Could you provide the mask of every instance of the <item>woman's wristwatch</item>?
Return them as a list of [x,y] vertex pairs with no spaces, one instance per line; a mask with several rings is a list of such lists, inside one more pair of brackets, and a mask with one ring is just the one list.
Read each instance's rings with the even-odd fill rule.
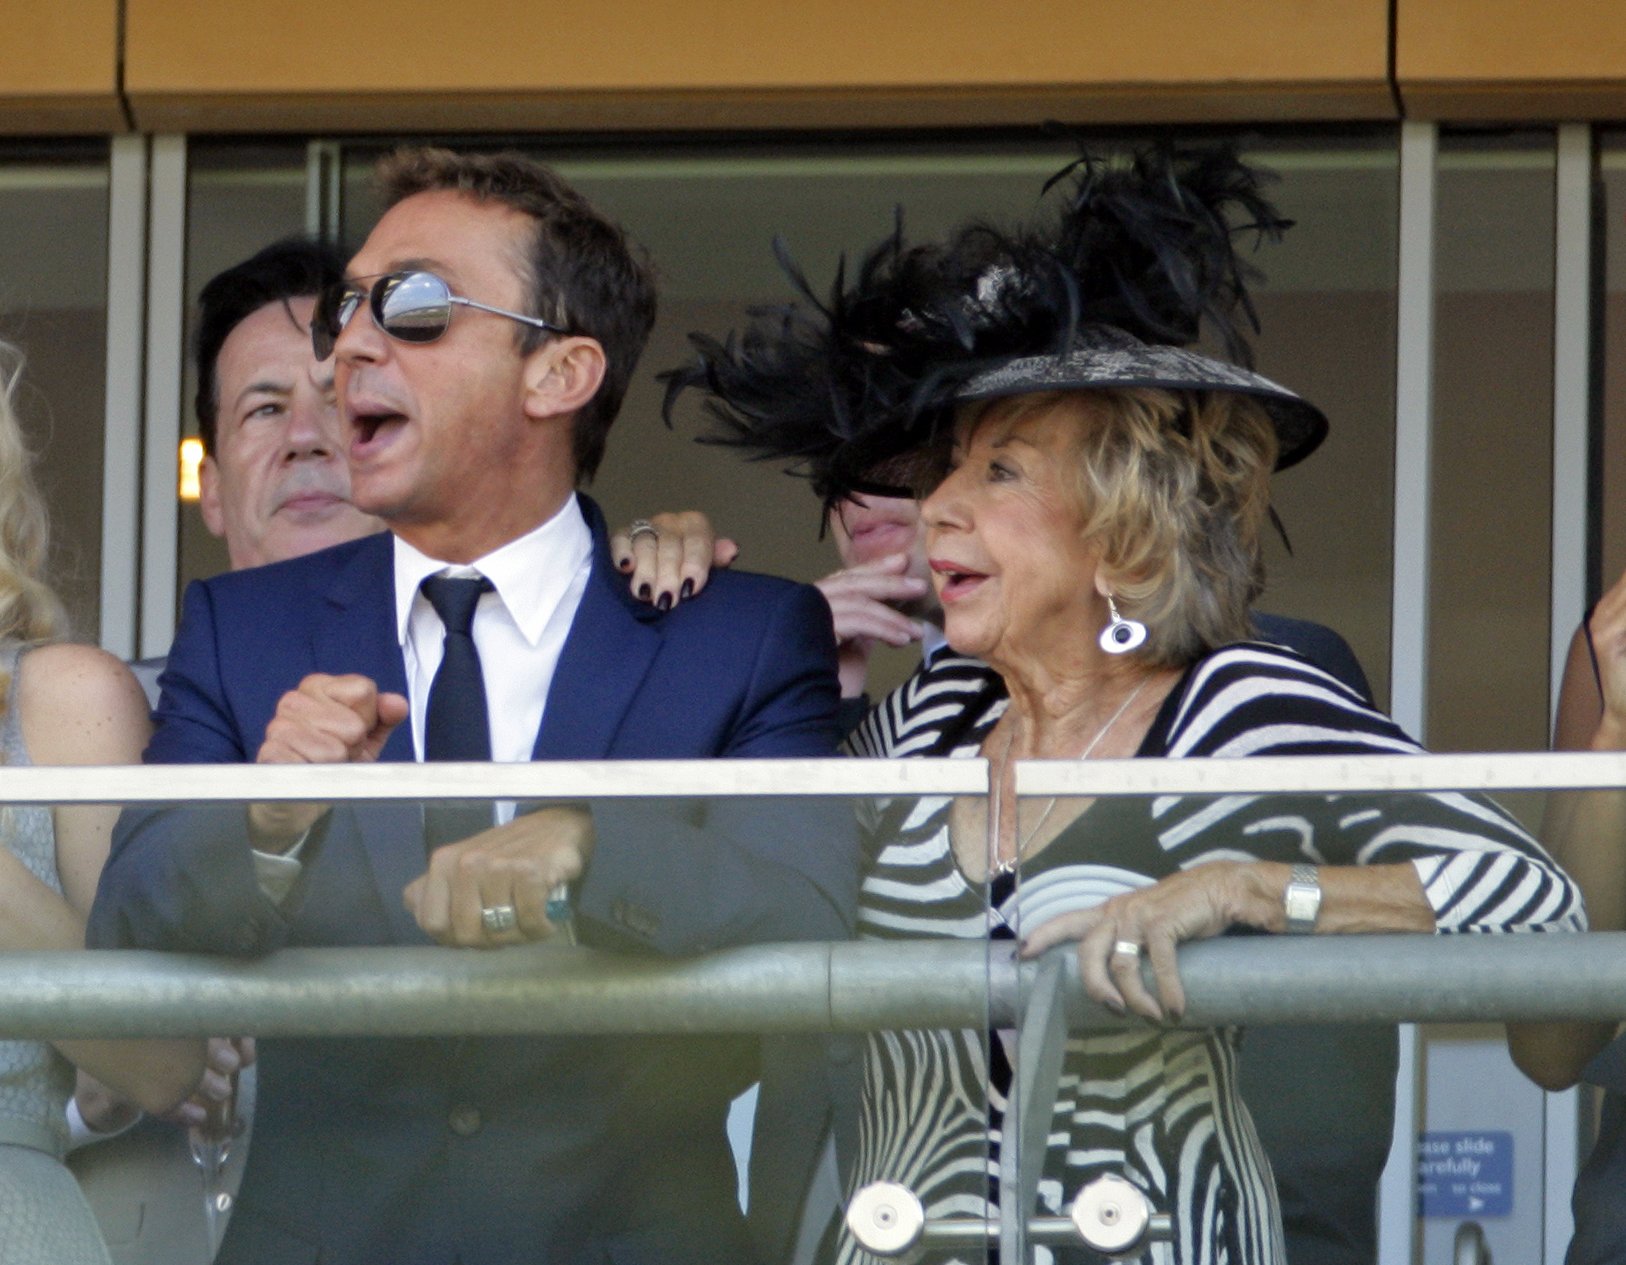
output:
[[1322,893],[1316,866],[1298,862],[1292,866],[1283,897],[1285,917],[1285,932],[1289,934],[1308,934],[1315,930],[1322,898]]

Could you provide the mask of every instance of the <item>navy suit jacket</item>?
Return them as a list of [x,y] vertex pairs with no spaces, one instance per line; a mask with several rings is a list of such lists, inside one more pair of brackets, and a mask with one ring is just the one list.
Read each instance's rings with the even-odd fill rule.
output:
[[[220,1262],[300,1263],[699,1262],[750,1260],[723,1123],[728,1101],[758,1073],[758,1042],[691,1037],[268,1041],[263,1048],[254,1146]],[[763,577],[719,572],[700,597],[664,614],[632,599],[609,561],[601,515],[583,498],[596,541],[592,575],[558,665],[533,755],[538,759],[828,756],[835,744],[836,679],[829,609],[815,589]],[[301,881],[280,909],[257,888],[240,805],[131,810],[122,815],[89,925],[91,945],[258,955],[286,945],[427,944],[400,901],[403,887],[424,869],[421,813],[415,804],[335,808],[307,841]],[[851,932],[859,863],[850,807],[767,800],[675,804],[625,799],[593,805],[598,846],[575,895],[578,932],[584,942],[678,955],[758,941],[843,938]],[[281,696],[311,672],[366,674],[383,689],[406,693],[395,623],[390,536],[191,585],[166,673],[148,763],[250,762]],[[381,759],[413,759],[407,725],[392,733]]]

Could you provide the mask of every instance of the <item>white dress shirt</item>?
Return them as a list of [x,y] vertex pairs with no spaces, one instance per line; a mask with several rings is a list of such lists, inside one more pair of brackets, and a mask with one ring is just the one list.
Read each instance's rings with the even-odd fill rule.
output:
[[583,596],[591,568],[592,536],[574,494],[556,515],[538,528],[464,567],[430,558],[397,536],[394,540],[394,580],[397,632],[404,656],[415,755],[423,760],[423,737],[428,695],[443,654],[445,627],[419,586],[430,575],[485,576],[494,588],[479,599],[472,630],[486,688],[493,760],[501,763],[530,760],[558,660]]
[[942,629],[930,621],[925,621],[922,639],[922,660],[929,667],[942,653],[952,653]]

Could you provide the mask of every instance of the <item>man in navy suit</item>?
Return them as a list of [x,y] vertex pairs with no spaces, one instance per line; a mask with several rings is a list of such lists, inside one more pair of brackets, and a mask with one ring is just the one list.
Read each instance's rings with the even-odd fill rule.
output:
[[[436,724],[430,696],[443,662],[478,661],[493,759],[826,755],[835,741],[834,651],[828,609],[815,590],[754,576],[719,576],[704,596],[667,613],[634,601],[610,563],[601,516],[575,486],[591,475],[654,316],[650,274],[616,229],[551,172],[513,156],[464,157],[427,149],[397,154],[382,167],[390,207],[316,317],[318,342],[333,342],[354,504],[385,521],[389,533],[189,588],[147,760],[158,762],[321,762],[419,759]],[[261,1052],[260,1123],[221,1262],[709,1262],[751,1260],[722,1123],[727,1102],[756,1073],[756,1044],[686,1036],[660,1039],[302,1040],[267,1042]],[[119,827],[90,928],[92,944],[258,955],[284,945],[428,943],[487,947],[554,935],[557,886],[570,883],[573,926],[585,942],[676,954],[763,940],[840,938],[850,931],[858,868],[849,811],[741,801],[682,809],[628,800],[532,811],[439,846],[425,862],[423,817],[413,805],[209,807],[127,812]],[[471,629],[461,633],[428,595],[442,579],[479,581]]]

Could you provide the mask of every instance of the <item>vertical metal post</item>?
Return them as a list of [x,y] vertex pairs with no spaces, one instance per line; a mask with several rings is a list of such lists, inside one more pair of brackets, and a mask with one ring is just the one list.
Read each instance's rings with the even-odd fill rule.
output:
[[[1391,708],[1396,721],[1420,740],[1426,741],[1434,327],[1437,128],[1431,123],[1406,122],[1401,125],[1400,154],[1393,591],[1391,638]],[[1419,1122],[1421,1054],[1416,1025],[1400,1026],[1394,1142],[1379,1190],[1379,1259],[1387,1265],[1400,1265],[1415,1259],[1415,1151]]]
[[1588,449],[1593,404],[1591,350],[1594,311],[1592,217],[1595,159],[1590,125],[1578,124],[1558,128],[1555,203],[1552,552],[1551,631],[1551,708],[1556,719],[1557,697],[1569,642],[1586,603]]
[[1427,671],[1429,588],[1435,279],[1434,275],[1437,133],[1433,123],[1404,123],[1401,132],[1400,169],[1394,528],[1391,709],[1396,722],[1420,740],[1426,741]]
[[306,204],[305,227],[308,234],[336,243],[340,237],[342,196],[342,149],[338,142],[330,140],[311,140],[306,147]]
[[165,135],[152,138],[146,336],[145,449],[141,543],[140,652],[143,657],[166,654],[173,637],[177,594],[178,493],[178,448],[181,432],[184,345],[187,160],[185,136]]
[[148,139],[143,135],[114,136],[110,141],[104,461],[98,638],[102,647],[121,658],[132,658],[136,650],[142,445],[143,367],[146,277]]
[[[1588,461],[1592,413],[1592,350],[1595,309],[1593,196],[1596,178],[1596,154],[1591,126],[1573,123],[1557,129],[1555,220],[1551,613],[1551,719],[1556,719],[1558,693],[1570,638],[1585,605],[1587,589]],[[1547,1265],[1562,1265],[1573,1229],[1571,1197],[1579,1160],[1579,1094],[1572,1090],[1545,1099],[1545,1133],[1543,1253]]]

